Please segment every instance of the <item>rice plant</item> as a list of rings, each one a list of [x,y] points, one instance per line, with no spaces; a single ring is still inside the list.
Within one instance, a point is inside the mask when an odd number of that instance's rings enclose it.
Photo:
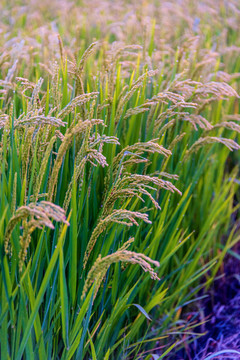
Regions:
[[[36,1],[12,0],[0,3],[0,95],[0,236],[1,242],[0,265],[0,353],[1,359],[151,359],[153,354],[164,359],[174,346],[181,346],[182,335],[195,326],[184,319],[185,307],[196,299],[200,289],[208,287],[220,269],[226,253],[240,238],[231,220],[233,214],[238,214],[239,182],[239,90],[240,64],[239,59],[240,7],[238,1],[219,2],[213,1],[116,1]],[[161,343],[161,350],[154,350]]]

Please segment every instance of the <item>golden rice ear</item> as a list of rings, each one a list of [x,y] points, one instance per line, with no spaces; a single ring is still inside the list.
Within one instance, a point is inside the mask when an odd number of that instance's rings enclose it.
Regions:
[[[177,143],[181,142],[181,141],[184,137],[186,134],[184,131],[182,134],[176,136],[170,144],[169,146],[169,150],[170,150],[172,151],[176,145]]]
[[[94,298],[96,297],[98,290],[105,275],[109,267],[114,263],[121,262],[140,265],[142,269],[150,274],[151,278],[155,280],[159,280],[158,276],[151,266],[151,264],[159,268],[160,264],[158,261],[155,261],[143,254],[134,252],[127,250],[127,249],[134,240],[134,238],[131,238],[118,250],[114,253],[102,258],[100,254],[99,256],[88,273],[84,286],[81,298],[82,299],[84,298],[87,292],[93,283],[95,283]]]
[[[19,265],[21,270],[25,259],[27,250],[31,240],[31,233],[37,228],[42,228],[44,225],[54,230],[54,226],[50,218],[58,222],[66,223],[69,227],[69,224],[66,218],[64,210],[60,207],[50,202],[42,201],[38,203],[30,203],[29,205],[18,208],[15,212],[13,216],[8,223],[7,226],[4,237],[4,245],[5,253],[7,254],[11,252],[10,239],[12,232],[17,224],[22,221],[23,227],[23,234],[20,238],[20,251],[19,256],[20,262]]]
[[[74,111],[76,107],[84,104],[88,102],[97,98],[99,94],[98,92],[91,92],[93,93],[88,93],[77,96],[70,101],[62,110],[58,112],[57,116],[58,118],[63,119],[72,112]],[[89,116],[89,118],[92,118],[94,116]]]
[[[127,146],[114,157],[112,165],[113,176],[116,180],[120,173],[124,170],[125,166],[129,165],[133,165],[139,163],[149,163],[148,159],[142,156],[146,152],[151,154],[157,153],[166,157],[171,156],[171,151],[158,144],[159,139],[153,139],[147,142],[141,142],[130,145]],[[105,176],[104,183],[104,188],[105,198],[107,195],[107,191],[109,186],[110,176],[110,168]]]
[[[164,135],[167,130],[175,125],[176,121],[176,119],[173,119],[171,120],[166,124],[158,131],[158,135],[159,137]],[[156,128],[154,130],[156,133]]]
[[[236,131],[238,133],[240,133],[240,125],[232,121],[225,121],[214,125],[211,130],[213,130],[217,128],[221,128],[222,127],[226,129]]]
[[[30,153],[32,146],[32,139],[34,131],[34,127],[29,127],[28,129],[27,127],[25,141],[23,141],[22,146],[22,177],[24,180],[26,176],[27,178],[27,171],[28,165],[30,161]]]
[[[126,116],[125,114],[124,119],[126,119],[131,116],[140,114],[145,112],[151,110],[151,112],[150,119],[155,109],[157,104],[159,104],[159,102],[164,102],[159,94],[154,96],[150,99],[149,99],[141,105],[133,108],[131,108],[126,111]],[[148,121],[147,122],[148,124]]]
[[[73,182],[77,183],[79,178],[81,178],[81,181],[79,185],[79,189],[81,192],[82,187],[85,169],[85,166],[87,162],[87,157],[85,157],[79,162],[81,163],[77,164],[75,162],[74,173],[68,187],[65,197],[63,205],[63,208],[66,212],[68,208],[70,203],[72,194]]]
[[[136,197],[144,202],[142,196],[146,195],[157,209],[160,209],[158,202],[154,199],[150,192],[151,190],[155,191],[158,189],[164,189],[172,192],[176,192],[182,194],[171,182],[164,180],[160,179],[155,176],[135,174],[128,174],[124,174],[116,180],[105,200],[102,210],[102,216],[106,216],[110,214],[113,209],[115,203],[117,199],[122,198],[131,198]]]
[[[231,139],[207,136],[203,138],[202,137],[197,140],[191,147],[189,150],[187,150],[185,155],[183,159],[183,161],[186,161],[192,153],[196,152],[205,145],[215,143],[220,143],[224,145],[231,151],[240,149],[240,145],[233,140]]]
[[[183,119],[187,116],[189,115],[188,109],[197,109],[198,105],[196,102],[192,102],[186,101],[185,97],[181,95],[167,91],[160,94],[158,94],[158,97],[162,98],[162,102],[166,104],[170,100],[173,104],[164,111],[161,111],[154,123],[154,133],[158,136],[162,135],[169,127],[174,125],[176,121],[176,118]],[[163,125],[163,123],[167,120],[167,124]],[[169,121],[172,117],[173,119]]]
[[[117,123],[120,119],[122,115],[122,110],[124,106],[131,98],[135,92],[137,90],[143,86],[144,81],[146,78],[155,76],[159,71],[157,70],[150,70],[152,71],[147,71],[142,75],[134,82],[129,90],[125,95],[121,97],[118,103],[118,104],[115,117],[115,123]]]
[[[55,136],[53,136],[48,144],[43,158],[41,162],[41,166],[40,168],[39,175],[36,180],[35,187],[34,185],[33,197],[36,202],[38,201],[39,194],[42,182],[47,166],[51,152],[52,152],[53,146],[55,142],[57,137]]]
[[[223,118],[224,122],[225,120],[228,121],[230,120],[235,121],[240,121],[240,114],[228,114],[230,115],[225,115]]]
[[[87,120],[83,121],[81,120],[74,126],[69,127],[59,148],[56,160],[55,161],[52,172],[50,178],[49,183],[48,200],[51,201],[53,197],[56,184],[57,183],[58,175],[64,156],[72,142],[75,135],[79,135],[78,136],[91,127],[91,126],[100,124],[103,125],[103,120],[99,119],[89,119],[91,120]]]
[[[131,116],[136,115],[149,111],[150,109],[148,106],[147,108],[145,103],[144,105],[134,108],[132,108],[128,109],[125,116],[124,115],[124,120]]]
[[[85,267],[93,248],[94,247],[99,236],[105,231],[109,224],[113,223],[117,223],[122,225],[131,226],[135,225],[138,226],[138,220],[141,220],[147,223],[151,224],[151,222],[148,218],[148,215],[145,213],[134,211],[132,211],[121,209],[118,210],[113,210],[113,212],[109,215],[104,218],[100,219],[92,234],[87,246],[84,256],[83,265],[85,269]]]
[[[19,237],[20,250],[18,255],[19,261],[19,272],[22,272],[23,266],[27,255],[27,251],[31,241],[31,236],[29,231],[27,225],[25,225],[26,221],[23,221],[23,235]]]
[[[103,167],[108,166],[106,161],[106,157],[102,153],[103,149],[103,145],[106,143],[111,144],[120,145],[117,137],[112,136],[100,135],[95,133],[92,137],[90,137],[91,127],[90,125],[85,132],[84,139],[81,147],[76,157],[74,165],[74,173],[68,187],[65,197],[63,207],[67,211],[71,199],[73,182],[77,183],[79,178],[82,179],[79,185],[79,191],[82,187],[84,173],[85,169],[85,166],[87,162],[91,163],[93,167],[94,166],[99,165]],[[98,148],[98,150],[95,149],[96,145]]]
[[[5,114],[0,114],[0,129],[6,128],[5,127],[9,121],[9,115]]]
[[[198,130],[197,125],[202,129],[207,131],[212,129],[213,127],[214,126],[210,124],[208,120],[203,117],[203,116],[195,114],[190,114],[192,115],[188,115],[184,116],[183,120],[188,122],[191,123],[195,130]]]
[[[13,188],[12,195],[12,199],[11,210],[12,214],[14,214],[16,209],[16,205],[17,189],[17,172],[15,172],[14,177]]]
[[[29,111],[25,116],[23,115],[19,117],[19,118],[15,120],[15,128],[20,128],[25,129],[27,126],[31,127],[35,127],[35,131],[39,130],[41,126],[46,126],[55,127],[53,128],[65,127],[66,123],[67,122],[63,122],[60,118],[51,116],[49,114],[48,116],[42,115],[42,109],[38,110],[40,111]]]
[[[52,64],[52,76],[51,80],[50,97],[54,108],[59,109],[61,104],[62,93],[61,92],[59,88],[59,70],[60,72],[59,64],[55,60]]]
[[[63,66],[64,62],[65,53],[62,39],[60,35],[61,34],[56,35],[58,36],[58,42],[60,54],[62,64]]]
[[[98,42],[93,42],[85,51],[80,60],[80,62],[78,66],[75,58],[73,58],[73,62],[69,61],[70,66],[71,64],[71,70],[70,68],[69,73],[73,74],[76,80],[76,96],[85,94],[84,93],[83,74],[84,67],[88,58],[92,55],[97,48],[101,42],[97,41]]]
[[[83,72],[84,66],[88,58],[93,54],[96,49],[101,43],[100,41],[96,41],[91,44],[90,45],[85,51],[81,58],[78,68],[79,73],[81,74]]]
[[[239,98],[239,96],[235,89],[228,84],[224,82],[216,82],[212,81],[207,83],[199,85],[195,91],[195,94],[200,94],[201,96],[205,96],[205,97],[211,94],[215,96],[219,99],[226,97],[235,97]]]
[[[145,153],[145,152],[150,153],[157,153],[166,157],[170,156],[171,155],[171,151],[158,144],[159,139],[158,138],[145,142],[141,142],[126,146],[123,150],[116,155],[113,160],[113,169],[117,170],[116,169],[119,165],[120,161],[123,165],[124,163],[124,158],[127,158],[128,164],[132,162],[132,164],[134,164],[137,158]]]

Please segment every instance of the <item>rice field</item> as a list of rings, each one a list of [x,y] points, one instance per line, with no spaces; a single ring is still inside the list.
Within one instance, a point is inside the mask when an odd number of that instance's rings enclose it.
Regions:
[[[65,360],[164,359],[199,337],[197,319],[184,316],[189,309],[199,312],[195,302],[204,296],[216,276],[222,275],[225,255],[230,251],[236,258],[235,248],[239,241],[239,184],[240,116],[239,112],[240,72],[240,4],[238,0],[221,1],[213,0],[139,0],[72,0],[2,0],[0,4],[0,296],[0,359],[5,360],[60,359]]]

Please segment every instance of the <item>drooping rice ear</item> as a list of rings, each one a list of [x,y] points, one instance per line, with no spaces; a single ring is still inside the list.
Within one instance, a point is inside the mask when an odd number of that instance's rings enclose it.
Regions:
[[[120,209],[117,210],[113,210],[111,214],[104,218],[99,220],[99,221],[93,232],[89,241],[84,255],[83,265],[85,269],[85,267],[91,253],[99,237],[107,228],[110,224],[117,223],[123,225],[129,226],[133,226],[134,225],[139,226],[138,220],[142,220],[146,223],[151,223],[151,222],[148,218],[148,214],[139,212]]]
[[[20,250],[19,257],[20,261],[19,266],[21,271],[24,261],[26,257],[26,253],[31,240],[31,235],[33,231],[37,228],[42,228],[44,225],[51,229],[54,229],[54,226],[50,218],[58,222],[61,222],[69,225],[65,215],[65,211],[60,207],[50,202],[42,201],[38,203],[31,203],[27,206],[23,206],[17,209],[12,217],[9,221],[6,228],[4,238],[4,245],[5,253],[7,254],[11,253],[11,249],[10,240],[12,232],[17,224],[22,221],[23,227],[23,233],[20,237],[19,241],[20,245]]]
[[[159,280],[157,273],[153,270],[150,264],[151,264],[159,268],[160,264],[158,261],[155,261],[143,254],[134,252],[127,250],[127,249],[134,240],[134,238],[131,238],[118,250],[116,252],[109,255],[103,258],[99,254],[99,256],[93,265],[87,276],[84,286],[81,298],[82,299],[84,298],[87,292],[93,283],[95,283],[94,297],[96,297],[98,291],[102,281],[109,267],[114,263],[121,262],[140,265],[144,271],[149,273],[152,279]]]
[[[92,119],[83,121],[80,120],[75,126],[69,127],[59,148],[58,152],[49,181],[48,200],[51,201],[53,197],[54,192],[58,177],[59,171],[61,167],[63,159],[65,154],[72,142],[75,135],[78,135],[82,133],[87,130],[89,126],[91,126],[99,124],[103,124],[103,120],[97,119]]]
[[[235,141],[231,139],[215,137],[207,136],[202,138],[200,138],[191,146],[189,150],[187,150],[185,155],[183,159],[183,161],[186,161],[192,153],[196,152],[201,148],[206,145],[216,143],[220,143],[224,145],[231,151],[240,149],[240,145],[235,142]]]

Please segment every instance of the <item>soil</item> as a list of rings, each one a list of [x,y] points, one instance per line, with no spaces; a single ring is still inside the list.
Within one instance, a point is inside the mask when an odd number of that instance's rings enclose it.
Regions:
[[[198,320],[204,323],[200,327],[194,330],[195,333],[205,333],[205,335],[198,337],[181,338],[181,343],[184,344],[183,348],[177,352],[173,352],[169,355],[168,360],[204,360],[212,355],[211,359],[228,360],[240,359],[240,355],[229,352],[233,350],[240,352],[240,260],[233,256],[229,255],[225,258],[222,270],[223,274],[217,278],[206,295],[209,295],[198,303],[199,313]],[[238,255],[240,250],[240,243],[233,249]],[[188,313],[187,315],[188,319],[194,313]],[[225,352],[222,350],[228,350],[228,354]],[[221,355],[215,355],[221,351]]]

